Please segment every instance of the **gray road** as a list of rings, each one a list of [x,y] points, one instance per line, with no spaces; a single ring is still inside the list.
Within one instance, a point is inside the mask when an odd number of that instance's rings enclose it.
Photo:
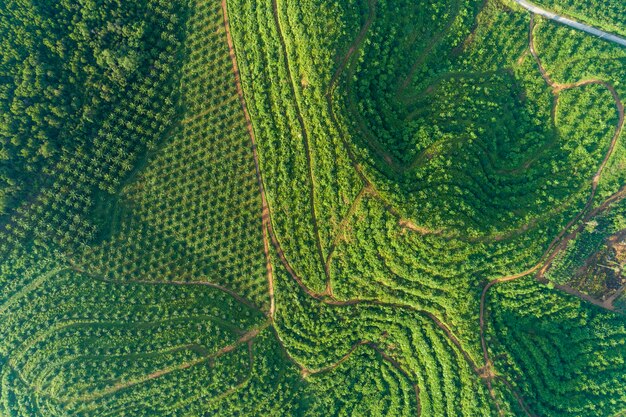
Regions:
[[[537,6],[525,0],[513,0],[524,8],[536,14],[557,22],[588,33],[606,40],[626,47],[626,39],[579,22],[561,16]]]

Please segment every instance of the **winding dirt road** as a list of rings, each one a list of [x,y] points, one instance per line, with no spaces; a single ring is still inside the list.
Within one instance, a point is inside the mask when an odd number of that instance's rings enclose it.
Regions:
[[[564,84],[554,81],[545,69],[539,56],[535,48],[534,35],[535,24],[533,15],[531,16],[529,32],[529,50],[536,62],[542,77],[548,85],[552,88],[555,98],[553,106],[556,106],[560,92],[582,86],[595,84],[604,86],[611,94],[614,100],[618,113],[618,121],[607,151],[597,170],[592,179],[591,190],[587,203],[577,216],[572,219],[550,245],[548,250],[552,252],[545,261],[539,272],[539,277],[542,277],[555,257],[573,236],[567,237],[557,244],[556,240],[561,240],[568,230],[587,213],[593,204],[599,182],[608,161],[612,154],[623,129],[625,117],[625,108],[618,94],[613,85],[603,80],[597,79],[592,79],[582,80],[577,82]],[[608,201],[613,201],[611,196]]]
[[[272,267],[270,263],[269,246],[271,241],[281,263],[291,277],[307,295],[328,305],[341,306],[364,304],[411,310],[428,316],[439,328],[445,332],[451,342],[455,345],[470,367],[486,381],[490,392],[495,401],[491,380],[501,380],[512,392],[528,416],[534,416],[515,389],[502,377],[494,374],[489,357],[484,333],[485,323],[485,303],[488,290],[496,284],[514,280],[532,274],[545,265],[544,260],[554,252],[558,252],[561,240],[572,226],[585,215],[591,206],[601,174],[612,152],[623,125],[624,115],[624,108],[613,87],[602,80],[588,80],[569,85],[561,85],[553,82],[544,70],[534,49],[531,30],[530,48],[533,55],[538,61],[542,75],[548,84],[552,86],[555,94],[563,90],[587,84],[602,84],[609,90],[615,99],[620,115],[620,120],[614,137],[604,158],[592,180],[590,198],[582,211],[573,219],[566,226],[552,242],[542,258],[542,262],[523,272],[493,280],[486,285],[481,296],[480,309],[480,330],[485,366],[480,369],[448,326],[431,313],[408,305],[389,303],[368,299],[335,300],[329,288],[323,293],[317,293],[306,286],[287,260],[272,226],[271,213],[266,196],[261,173],[252,123],[247,111],[233,44],[228,23],[226,0],[222,0],[222,6],[229,47],[234,70],[237,90],[246,119],[248,129],[251,139],[256,172],[262,199],[264,248],[268,264],[268,277],[271,305],[269,316],[272,322],[275,310]],[[351,58],[358,49],[375,16],[375,0],[370,0],[370,13],[364,25],[344,56],[332,78],[326,96],[330,110],[331,117],[335,123],[332,101],[332,92],[341,74],[347,66]],[[300,367],[304,376],[334,369],[350,357],[359,346],[366,345],[377,351],[382,357],[410,379],[411,375],[393,358],[389,356],[371,342],[361,340],[354,345],[339,361],[322,369],[314,370],[308,369],[294,360],[285,349],[286,355]],[[349,145],[342,139],[353,165],[364,184],[364,188],[375,195],[376,191],[364,174]],[[287,51],[281,28],[276,0],[272,0],[273,10],[283,49]],[[419,401],[419,387],[415,384],[416,396],[419,416],[421,407]],[[306,134],[299,108],[297,114],[303,130]],[[530,4],[522,0],[514,0],[521,5]],[[272,325],[280,344],[284,346],[280,337]],[[496,400],[497,411],[502,412]],[[309,154],[308,145],[305,137],[305,145]],[[309,171],[312,163],[309,158]],[[605,40],[610,38],[604,34]],[[291,81],[293,87],[293,77]]]
[[[267,199],[259,162],[255,135],[251,119],[248,113],[238,68],[236,53],[230,30],[227,5],[227,0],[222,0],[221,3],[230,56],[232,61],[236,87],[245,116],[247,128],[252,144],[253,157],[262,201],[263,234],[264,248],[267,264],[267,270],[270,299],[269,324],[275,332],[277,338],[288,358],[302,369],[303,375],[312,374],[334,369],[344,361],[348,359],[357,347],[364,344],[374,348],[373,342],[360,341],[336,363],[321,370],[310,370],[299,363],[288,353],[274,325],[275,305],[273,272],[270,258],[269,249],[270,239],[277,252],[281,262],[291,276],[304,291],[311,297],[336,305],[345,305],[356,304],[352,302],[335,302],[326,300],[327,294],[318,294],[307,288],[288,262],[284,254],[272,227],[269,205]],[[401,365],[378,349],[375,349],[380,353],[382,358],[388,362],[404,375],[410,375]],[[414,384],[419,417],[421,407],[419,397],[419,387]],[[274,16],[278,22],[277,5],[274,0],[273,4]],[[279,25],[277,30],[281,30]]]
[[[619,117],[615,130],[607,151],[592,179],[590,195],[583,209],[572,219],[566,225],[557,236],[553,239],[537,264],[522,272],[494,279],[484,287],[481,295],[479,316],[480,336],[486,371],[490,376],[489,380],[497,378],[510,387],[510,385],[506,379],[493,373],[493,365],[490,359],[485,336],[485,329],[486,299],[488,291],[496,284],[513,281],[530,275],[536,272],[539,280],[560,251],[564,249],[569,241],[582,229],[584,223],[568,234],[569,230],[580,220],[586,221],[608,208],[614,202],[619,201],[625,197],[625,188],[623,187],[594,209],[590,210],[593,204],[599,182],[605,167],[623,130],[625,112],[624,106],[614,87],[608,82],[597,79],[583,80],[575,83],[563,84],[553,81],[543,66],[535,48],[533,33],[535,25],[534,16],[531,16],[529,32],[529,50],[536,62],[541,75],[545,81],[553,90],[555,97],[555,105],[561,91],[591,84],[601,85],[608,89],[614,98]],[[603,307],[602,303],[595,302],[592,298],[565,286],[561,286],[558,288],[570,294]],[[519,396],[514,393],[527,415],[534,415]],[[514,0],[518,3],[528,3],[522,0]]]
[[[318,254],[320,260],[324,265],[325,261],[324,252],[322,246],[322,242],[319,231],[319,224],[317,219],[316,200],[316,186],[315,177],[313,172],[314,160],[312,155],[309,134],[304,119],[300,105],[294,79],[289,61],[288,51],[280,19],[277,0],[272,0],[272,10],[277,32],[280,43],[285,55],[285,66],[289,80],[289,85],[292,95],[298,121],[301,129],[303,145],[307,161],[308,175],[310,183],[310,196],[309,200],[313,226]],[[326,287],[329,288],[330,277],[324,268]]]

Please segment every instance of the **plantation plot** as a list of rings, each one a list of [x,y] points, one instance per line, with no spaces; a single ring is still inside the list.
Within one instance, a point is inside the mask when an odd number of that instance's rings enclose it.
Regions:
[[[179,124],[154,152],[149,153],[146,163],[137,178],[124,187],[119,203],[122,213],[116,233],[86,256],[82,264],[92,272],[111,279],[148,281],[209,282],[227,287],[263,308],[268,309],[265,263],[261,235],[261,206],[245,119],[237,97],[220,6],[207,4],[195,8],[189,19],[185,47],[186,60],[182,70],[180,106],[185,109]]]
[[[3,412],[9,415],[59,415],[63,413],[90,415],[117,410],[121,412],[132,405],[136,396],[153,397],[167,391],[170,398],[182,399],[188,377],[197,382],[200,378],[215,386],[209,389],[220,392],[229,378],[237,378],[233,370],[245,369],[241,365],[247,362],[247,352],[240,349],[262,328],[263,316],[218,289],[202,286],[179,287],[162,285],[111,283],[66,269],[57,269],[55,273],[48,274],[18,296],[12,297],[11,316],[4,314],[0,331],[2,336],[3,378],[2,392],[11,392],[16,401],[3,403]],[[213,361],[224,361],[217,378],[203,369]],[[168,403],[157,401],[152,404],[164,407]],[[205,386],[203,394],[209,394]],[[222,356],[228,357],[225,363]]]
[[[1,9],[0,38],[6,54],[0,57],[0,416],[328,416],[365,415],[436,417],[479,416],[620,416],[626,409],[626,279],[622,276],[626,263],[626,148],[624,144],[625,49],[531,14],[513,1],[279,0],[159,1],[42,4],[24,0]],[[603,9],[546,0],[539,5],[621,34],[620,2]],[[42,179],[26,180],[25,172]]]

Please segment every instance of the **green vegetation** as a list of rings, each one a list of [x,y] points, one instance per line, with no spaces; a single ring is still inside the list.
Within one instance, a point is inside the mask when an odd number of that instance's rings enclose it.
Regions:
[[[574,83],[581,80],[597,79],[607,81],[614,86],[620,97],[626,96],[626,86],[623,82],[626,77],[626,49],[560,26],[556,24],[542,20],[536,25],[535,32],[536,48],[544,66],[555,81],[564,84]],[[604,200],[619,189],[624,183],[624,163],[624,140],[619,140],[616,145],[616,150],[608,161],[607,168],[599,187],[598,200]],[[550,40],[555,38],[562,39],[561,43],[555,43]]]
[[[120,13],[115,1],[108,2],[101,7],[92,4],[80,8],[72,2],[60,2],[53,9],[37,2],[25,1],[11,5],[16,11],[3,13],[2,33],[15,40],[17,50],[35,60],[31,66],[28,59],[8,55],[2,70],[3,92],[3,106],[16,102],[12,111],[3,109],[3,137],[2,141],[3,175],[8,178],[9,187],[3,187],[5,214],[2,219],[1,251],[13,250],[24,242],[34,242],[38,246],[58,245],[61,250],[71,250],[78,243],[85,243],[96,236],[98,224],[109,221],[93,215],[95,206],[111,197],[130,173],[147,147],[152,146],[171,128],[178,91],[174,88],[178,83],[177,69],[182,35],[177,24],[185,17],[186,9],[183,5],[169,2],[140,2]],[[137,68],[122,79],[125,72],[115,66],[114,55],[99,63],[107,51],[135,56]],[[49,127],[57,124],[46,112],[73,115],[62,119],[68,123],[67,131]],[[39,33],[62,39],[67,45],[52,38],[27,42],[28,37]],[[19,19],[41,23],[43,29],[31,28],[27,32]],[[74,107],[60,108],[63,101],[54,97],[64,95]],[[77,35],[65,34],[53,25],[65,29],[76,26]],[[35,58],[43,52],[61,55],[53,59]],[[29,80],[30,74],[47,78],[43,81]],[[50,69],[32,67],[37,64],[48,65]],[[25,92],[18,88],[22,83],[28,86]],[[64,57],[64,49],[75,58]],[[23,132],[11,133],[13,128]],[[25,72],[18,69],[25,64]],[[70,42],[78,42],[74,48]]]
[[[193,9],[188,18],[184,52],[185,60],[181,70],[179,106],[183,109],[179,122],[154,150],[148,153],[137,176],[125,184],[111,204],[104,209],[109,217],[114,213],[104,240],[90,247],[77,263],[93,273],[118,280],[177,281],[208,281],[228,287],[261,307],[268,303],[267,286],[259,210],[261,204],[245,119],[236,93],[219,4]]]
[[[10,358],[4,362],[2,392],[12,401],[4,402],[3,414],[8,415],[103,415],[108,412],[117,415],[138,415],[133,412],[137,398],[152,399],[143,405],[142,415],[163,415],[168,408],[179,408],[181,404],[225,391],[243,377],[250,366],[245,342],[240,342],[243,332],[260,326],[262,315],[238,304],[232,297],[216,289],[199,286],[178,287],[163,285],[124,284],[103,282],[93,277],[57,268],[37,279],[28,292],[12,296],[10,307],[12,314],[3,320],[1,330],[2,338],[1,355]],[[190,391],[193,381],[201,378],[213,384]],[[232,344],[237,348],[230,352],[221,351],[223,344]],[[210,366],[200,366],[213,361],[220,374],[216,375]],[[191,372],[183,372],[188,366]]]
[[[505,371],[510,377],[513,385],[527,401],[528,407],[537,415],[565,416],[578,415],[614,415],[622,410],[623,387],[626,375],[623,369],[626,352],[624,341],[626,329],[622,317],[599,311],[576,300],[538,286],[527,279],[502,286],[496,290],[490,307],[493,312],[493,335],[489,340],[496,368]]]
[[[0,7],[0,338],[0,416],[363,416],[618,416],[626,410],[626,211],[626,146],[623,139],[626,49],[530,14],[508,0],[467,1],[349,0],[226,0],[219,2],[176,0],[45,2],[21,0]],[[536,3],[616,33],[625,33],[626,6],[614,0],[607,7],[546,1]]]
[[[124,98],[125,92],[135,88],[149,75],[149,67],[157,63],[164,68],[170,68],[172,63],[159,54],[175,50],[176,34],[172,32],[158,45],[154,36],[161,35],[152,31],[158,13],[149,13],[149,5],[145,2],[138,2],[128,7],[115,7],[116,1],[106,1],[101,8],[91,1],[79,5],[69,1],[60,1],[53,4],[25,1],[5,3],[0,19],[3,52],[0,64],[0,102],[2,117],[0,125],[0,169],[2,184],[0,199],[0,214],[4,215],[22,199],[33,195],[54,173],[64,154],[77,153],[92,146],[107,115],[113,111]],[[182,11],[172,9],[171,16],[176,17]],[[154,93],[147,96],[149,105]]]

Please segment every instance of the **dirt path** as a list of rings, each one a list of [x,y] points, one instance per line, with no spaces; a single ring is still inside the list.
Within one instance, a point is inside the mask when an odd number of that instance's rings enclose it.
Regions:
[[[380,306],[411,310],[428,316],[447,336],[456,347],[474,372],[486,381],[490,393],[495,400],[491,379],[501,377],[493,375],[484,337],[485,313],[485,302],[488,290],[497,283],[511,281],[535,272],[540,267],[540,263],[529,270],[513,275],[499,278],[488,283],[481,296],[480,318],[481,340],[485,362],[484,368],[479,368],[448,326],[431,313],[409,305],[397,304],[365,299],[336,300],[328,289],[325,293],[318,293],[309,289],[288,262],[272,227],[271,216],[265,193],[258,157],[253,128],[246,107],[236,62],[236,57],[228,25],[226,0],[222,0],[222,4],[229,42],[229,48],[233,62],[238,93],[245,113],[249,133],[251,138],[256,171],[263,204],[263,231],[265,255],[268,260],[268,280],[272,304],[270,316],[273,320],[275,309],[273,290],[273,275],[269,258],[269,242],[271,241],[281,263],[291,277],[307,295],[328,305],[337,306],[344,306],[360,304]],[[332,92],[341,74],[364,38],[375,16],[375,1],[371,0],[369,17],[342,60],[340,66],[334,74],[326,95],[333,123],[337,123],[333,110]],[[301,365],[284,349],[288,357],[301,368],[304,376],[332,370],[348,359],[358,346],[367,345],[376,349],[383,358],[393,364],[397,369],[411,380],[416,380],[392,358],[371,342],[361,341],[355,345],[337,362],[324,368],[316,370],[307,369]],[[343,143],[355,169],[367,188],[370,183],[364,174],[343,134],[342,136]],[[272,0],[273,10],[283,49],[287,53],[286,45],[281,31],[276,0]],[[520,396],[507,381],[503,381],[510,389],[527,415],[534,417]],[[432,233],[432,231],[419,227],[410,222],[400,219],[399,222],[403,227],[423,233]],[[555,239],[556,243],[562,236],[581,216],[576,216]],[[298,117],[303,131],[306,136],[301,113],[298,108]],[[296,97],[289,66],[287,63],[293,95]],[[419,388],[415,385],[418,408],[422,409],[419,403]],[[599,174],[594,180],[593,196],[599,180]],[[610,155],[608,155],[600,166],[599,173],[603,169]],[[281,345],[285,346],[275,328],[272,326]],[[305,147],[309,156],[308,140],[305,135]],[[312,175],[310,159],[309,158],[309,171]],[[496,400],[496,407],[502,412]],[[317,248],[321,255],[321,245]],[[315,218],[315,225],[317,233],[317,222]],[[582,213],[587,210],[590,202]],[[328,266],[325,270],[328,276]],[[624,113],[621,107],[620,114]]]
[[[234,46],[230,32],[226,0],[222,0],[222,9],[224,17],[224,24],[226,29],[229,49],[235,75],[235,79],[238,93],[245,116],[248,130],[251,140],[255,166],[262,202],[263,230],[264,249],[267,262],[268,280],[271,306],[270,306],[268,326],[274,323],[275,310],[274,285],[273,274],[269,251],[269,235],[283,265],[298,284],[308,295],[318,299],[324,296],[313,292],[306,287],[287,261],[273,230],[263,181],[261,173],[254,132],[249,114],[246,105],[241,84]],[[277,338],[288,358],[302,369],[303,376],[332,370],[348,359],[358,346],[365,344],[373,346],[372,342],[359,342],[343,357],[336,363],[321,370],[311,370],[302,366],[290,356],[274,326],[272,326]],[[396,361],[379,351],[382,357],[388,361],[404,375],[409,375]],[[419,417],[421,408],[419,397],[419,388],[414,384]],[[275,0],[273,0],[274,17],[279,25]],[[252,336],[247,334],[239,340],[243,342],[251,340]],[[283,47],[286,51],[283,39]]]
[[[326,95],[331,96],[336,86],[337,81],[355,52],[357,52],[361,45],[369,29],[376,17],[376,10],[377,0],[368,0],[368,15],[364,24],[355,38],[341,61],[339,66],[332,77]]]
[[[430,40],[425,48],[423,49],[418,58],[412,65],[405,79],[396,89],[396,95],[402,95],[413,79],[415,75],[415,71],[425,62],[430,52],[442,42],[445,36],[449,31],[459,15],[461,4],[460,6],[460,1],[456,0],[449,17],[444,26],[440,31],[436,32]]]
[[[110,395],[122,390],[130,388],[134,386],[172,373],[178,371],[190,368],[201,363],[213,360],[236,349],[240,345],[250,342],[259,335],[259,333],[271,325],[271,320],[268,320],[259,326],[250,330],[233,343],[225,346],[211,354],[203,355],[195,359],[175,365],[167,367],[131,380],[125,381],[121,381],[100,391],[72,399],[71,402],[79,402],[83,403]]]
[[[547,84],[553,88],[553,92],[557,97],[560,91],[590,84],[597,84],[605,86],[611,93],[615,101],[619,116],[618,123],[608,149],[604,157],[592,179],[590,195],[584,207],[560,232],[552,241],[538,263],[532,267],[520,273],[509,275],[492,280],[483,289],[480,301],[480,312],[479,319],[481,344],[483,352],[483,357],[487,371],[490,376],[488,380],[490,384],[495,375],[492,370],[493,366],[489,356],[485,335],[485,307],[487,294],[490,288],[497,284],[511,281],[528,276],[538,271],[538,277],[542,276],[558,253],[566,247],[568,241],[574,237],[581,226],[567,236],[567,231],[577,222],[581,219],[587,220],[609,207],[613,202],[618,201],[626,195],[626,188],[622,187],[618,192],[611,196],[595,209],[590,211],[603,171],[612,153],[623,128],[624,120],[624,107],[614,87],[605,81],[593,79],[567,84],[562,84],[554,82],[544,68],[534,46],[533,32],[535,25],[533,16],[531,16],[529,35],[529,49],[536,61],[540,72]],[[554,286],[568,293],[603,307],[602,303],[567,286]],[[523,409],[529,417],[535,415],[523,404]],[[524,401],[519,397],[520,406]],[[506,385],[510,386],[507,380]],[[506,381],[502,376],[502,381]]]
[[[443,236],[448,239],[464,239],[461,235],[450,233],[440,229],[433,229],[418,225],[409,219],[404,219],[400,213],[386,200],[369,180],[365,174],[345,136],[340,133],[341,138],[345,150],[356,172],[368,189],[369,194],[378,199],[392,215],[398,218],[398,223],[400,227],[422,235],[427,235],[431,234]],[[328,110],[333,123],[337,128],[341,133],[341,128],[334,113],[333,96],[334,91],[341,75],[347,66],[351,57],[357,52],[368,30],[376,16],[376,0],[369,0],[370,10],[366,22],[342,59],[340,65],[335,72],[327,89],[326,95]],[[496,240],[502,240],[507,237],[513,235],[526,231],[525,225],[519,230],[512,231],[499,236],[488,236],[472,239],[465,239],[469,242],[476,242],[480,243],[491,239]]]
[[[367,341],[361,340],[352,346],[345,355],[341,357],[338,361],[332,364],[322,368],[316,369],[302,368],[302,374],[305,378],[309,376],[326,372],[334,370],[336,368],[344,362],[350,358],[353,353],[358,347],[368,343]]]
[[[519,393],[507,380],[499,376],[494,377],[499,381],[503,383],[511,392],[516,399],[521,408],[528,417],[539,417],[529,409],[522,397]]]
[[[332,123],[337,127],[338,132],[343,132],[337,120],[334,112],[333,97],[333,93],[341,75],[347,66],[354,53],[358,51],[368,31],[376,17],[376,10],[377,0],[368,0],[369,11],[368,16],[364,24],[346,52],[332,78],[325,94],[327,101],[328,112],[331,118]],[[409,220],[403,220],[400,215],[380,194],[376,188],[367,177],[353,152],[352,148],[342,133],[340,133],[341,141],[354,169],[362,181],[367,192],[382,202],[390,213],[398,217],[400,226],[422,234],[440,233],[440,231],[435,231],[422,227],[416,225]]]
[[[615,193],[609,197],[601,204],[592,210],[583,218],[581,223],[578,227],[563,238],[563,242],[558,246],[558,250],[562,250],[567,246],[567,242],[576,237],[578,233],[583,230],[585,223],[589,221],[599,214],[609,209],[611,205],[620,201],[626,197],[626,184]],[[613,302],[626,290],[626,286],[623,286],[612,295],[603,301],[583,293],[568,285],[562,285],[554,284],[556,288],[603,308],[619,314],[624,314],[616,310]],[[543,274],[549,265],[548,263],[540,271],[537,277],[537,280],[544,281]],[[549,259],[551,261],[555,258],[557,254],[553,254]]]
[[[535,48],[534,37],[534,31],[535,27],[534,16],[531,15],[529,34],[529,48],[532,55],[536,62],[542,77],[545,81],[553,90],[555,97],[555,106],[558,99],[558,95],[562,91],[592,84],[601,85],[608,89],[614,99],[618,113],[618,122],[615,131],[605,155],[592,179],[591,191],[590,196],[583,210],[566,226],[558,237],[559,240],[574,223],[575,223],[591,208],[601,176],[608,161],[613,153],[614,149],[623,129],[625,114],[624,106],[615,88],[608,82],[598,79],[593,79],[583,80],[573,83],[563,84],[553,81],[543,66],[540,58]],[[560,249],[564,248],[569,239],[563,239],[556,251],[551,254],[539,272],[541,278]]]
[[[611,311],[617,314],[624,315],[624,313],[617,311],[613,305],[613,301],[618,297],[619,297],[626,287],[626,286],[623,286],[618,290],[610,297],[603,301],[597,299],[587,294],[583,293],[567,284],[553,284],[555,288],[556,288],[568,294],[572,295],[585,301],[607,310]]]
[[[417,378],[409,372],[396,360],[388,355],[374,342],[365,340],[361,340],[356,343],[337,361],[329,365],[322,368],[316,369],[307,368],[300,363],[293,357],[289,353],[274,326],[273,328],[277,339],[283,350],[290,361],[299,367],[303,378],[306,378],[313,375],[329,372],[335,369],[340,365],[349,359],[360,346],[368,346],[374,350],[386,361],[406,378],[410,381],[414,389],[417,407],[417,416],[421,416],[421,403],[419,398],[420,390],[416,383],[414,382]]]
[[[484,334],[485,318],[485,303],[488,290],[495,284],[514,280],[536,272],[542,266],[542,262],[523,272],[499,278],[488,283],[481,294],[480,317],[481,341],[485,363],[485,367],[481,370],[448,327],[430,312],[417,309],[411,306],[386,303],[375,300],[357,299],[341,301],[334,299],[330,290],[323,294],[312,291],[305,285],[288,262],[273,230],[258,157],[255,136],[250,117],[246,105],[237,64],[235,51],[229,27],[226,0],[222,0],[222,7],[229,50],[232,62],[237,91],[246,120],[247,129],[251,139],[255,168],[262,200],[262,229],[270,298],[269,320],[259,327],[249,331],[232,344],[226,346],[214,353],[173,367],[165,368],[147,375],[139,379],[118,384],[100,393],[103,396],[170,373],[179,370],[185,369],[207,360],[215,358],[230,352],[243,343],[249,343],[265,328],[272,325],[275,312],[273,273],[270,257],[269,246],[271,241],[282,264],[294,280],[306,294],[327,304],[338,306],[361,304],[367,304],[408,309],[427,315],[447,336],[460,352],[466,361],[477,374],[482,374],[492,393],[491,382],[493,377]],[[609,159],[622,128],[624,119],[624,108],[614,88],[607,83],[599,80],[588,80],[573,84],[561,85],[553,83],[541,65],[531,41],[531,51],[538,61],[541,73],[557,94],[563,90],[589,84],[601,84],[608,88],[615,98],[620,116],[618,128],[607,153],[592,181],[592,193],[583,210],[566,227],[553,242],[557,253],[559,248],[556,244],[570,227],[588,210],[592,203],[602,171]],[[302,367],[302,374],[306,376],[333,370],[347,360],[359,346],[366,345],[372,348],[410,380],[416,380],[401,365],[372,342],[362,340],[355,344],[343,357],[333,364],[320,369],[314,370]],[[376,14],[373,6],[368,19],[334,75],[328,95],[330,101],[331,91],[350,58],[364,37]],[[299,108],[297,113],[302,128],[312,184],[312,211],[317,237],[318,251],[322,254],[314,206],[314,188],[309,146],[301,114]],[[146,284],[195,285],[205,285],[217,288],[228,293],[239,301],[253,308],[255,306],[229,289],[216,284],[201,282],[161,282],[137,281]],[[406,220],[400,220],[400,226],[423,233],[433,233],[427,229],[421,228]],[[287,52],[280,25],[276,0],[273,0],[274,15],[280,36],[283,49]],[[529,416],[534,416],[526,406],[521,398],[505,379],[501,381],[511,389],[521,406]],[[419,401],[419,387],[414,385],[416,392],[418,415],[421,408]],[[325,263],[325,272],[329,279],[329,263],[331,251]],[[295,90],[291,73],[292,88],[295,98]],[[552,260],[554,255],[549,256],[546,265]],[[371,0],[369,4],[375,4],[375,0]],[[350,209],[346,218],[351,216]],[[552,243],[548,250],[553,250]]]
[[[603,303],[603,308],[605,308],[609,309],[613,311],[617,311],[615,306],[614,303],[626,290],[626,285],[622,285],[615,293],[607,298]]]
[[[489,390],[493,393],[493,386],[492,381],[496,376],[493,369],[493,364],[489,357],[485,336],[485,303],[488,290],[497,283],[512,281],[526,276],[536,271],[540,267],[541,262],[533,267],[520,273],[495,279],[489,282],[483,289],[481,294],[479,320],[481,345],[483,352],[484,365],[483,372],[484,377]],[[522,397],[517,392],[513,391],[515,395],[522,404],[523,402]],[[499,414],[502,415],[502,411],[498,405]],[[532,416],[532,413],[526,412],[527,415]]]
[[[70,265],[70,269],[81,274],[85,274],[93,278],[103,282],[118,284],[131,284],[154,285],[190,286],[204,286],[218,289],[219,290],[228,294],[239,302],[256,311],[261,311],[260,308],[249,300],[243,297],[234,291],[219,284],[206,281],[168,281],[146,280],[118,280],[105,278],[101,273],[94,271],[89,271],[75,263],[69,256],[67,259]]]
[[[253,339],[262,331],[271,325],[272,320],[268,319],[267,321],[243,334],[238,340],[231,344],[227,345],[210,354],[203,346],[196,344],[188,344],[165,350],[171,352],[185,350],[190,350],[194,351],[200,355],[198,358],[175,365],[164,368],[128,381],[121,381],[98,392],[70,399],[66,402],[83,402],[92,401],[97,399],[160,377],[179,370],[183,370],[207,361],[212,360],[232,351],[242,344],[247,343],[251,345]],[[149,281],[119,281],[109,280],[99,277],[92,277],[100,281],[126,284],[135,283],[147,285],[175,285],[179,286],[194,285],[202,285],[216,288],[231,295],[240,302],[245,304],[254,310],[259,310],[257,306],[230,290],[217,284],[206,282]],[[51,275],[66,270],[72,270],[79,273],[91,275],[90,273],[77,266],[70,260],[70,267],[66,268],[57,268],[42,276],[42,280],[47,278]],[[31,386],[23,378],[20,373],[19,376],[27,386]],[[37,386],[32,388],[39,393]],[[12,366],[10,360],[8,364]],[[38,278],[37,283],[41,282]]]
[[[330,268],[333,255],[338,244],[343,236],[346,229],[352,217],[358,208],[363,198],[366,194],[371,193],[371,188],[369,184],[363,186],[352,202],[346,213],[334,232],[334,237],[329,248],[324,267],[326,271],[326,274],[329,278],[326,287],[326,294],[333,297],[332,284],[330,280]]]
[[[610,196],[599,205],[587,213],[582,220],[580,225],[575,229],[564,237],[562,242],[558,245],[560,250],[566,247],[568,241],[574,238],[584,227],[584,223],[592,219],[599,214],[609,209],[611,205],[620,201],[626,197],[626,185],[624,185],[615,193]],[[549,266],[547,263],[540,271],[538,276],[539,281],[543,280],[543,275]],[[550,255],[550,262],[556,257],[558,253]]]
[[[272,10],[276,28],[281,46],[284,52],[285,66],[289,80],[289,85],[294,99],[295,111],[301,129],[303,142],[307,161],[308,173],[309,179],[311,183],[310,196],[310,207],[314,231],[316,239],[316,245],[320,261],[323,265],[325,261],[325,257],[323,253],[319,231],[319,226],[316,213],[315,180],[313,172],[313,160],[310,145],[310,141],[304,121],[297,94],[294,80],[289,61],[289,55],[280,20],[277,0],[272,0]],[[329,282],[330,278],[324,269],[326,282]]]
[[[484,333],[485,321],[485,303],[487,294],[490,288],[499,283],[508,282],[524,277],[537,271],[542,266],[542,261],[531,268],[519,273],[498,278],[491,281],[484,287],[481,294],[479,319],[480,329],[480,335],[484,361],[485,363],[485,367],[491,367]]]
[[[234,386],[227,390],[219,394],[208,399],[207,404],[216,403],[240,390],[252,380],[254,373],[253,375],[254,360],[252,348],[252,340],[248,341],[249,361],[249,367],[250,371],[246,377]]]
[[[570,228],[589,210],[593,202],[601,175],[613,151],[622,129],[624,121],[624,107],[612,85],[600,80],[586,80],[569,84],[561,84],[553,82],[543,67],[534,47],[533,31],[535,18],[531,17],[531,25],[529,39],[530,51],[537,63],[542,76],[548,85],[552,87],[555,95],[564,90],[590,84],[599,84],[606,87],[614,97],[619,114],[619,121],[607,152],[592,180],[592,186],[589,198],[583,209],[568,223],[551,243],[540,262],[531,268],[520,273],[499,278],[491,281],[485,286],[481,295],[480,308],[480,325],[481,343],[486,367],[492,367],[488,354],[485,338],[485,303],[488,290],[496,284],[515,280],[529,275],[538,271],[543,274],[554,258],[567,244],[568,238],[562,239]],[[606,201],[601,207],[607,207]],[[589,300],[589,296],[580,298]],[[572,291],[565,291],[578,296]]]
[[[441,329],[446,335],[450,341],[454,344],[470,367],[477,375],[482,377],[483,373],[482,369],[478,367],[467,351],[463,347],[459,340],[450,329],[450,327],[429,311],[423,310],[410,305],[397,303],[383,302],[376,299],[360,299],[338,300],[324,293],[317,293],[308,288],[302,281],[290,265],[286,258],[274,233],[270,230],[271,239],[277,253],[281,262],[291,277],[306,294],[311,297],[328,305],[335,306],[370,305],[368,306],[388,307],[412,311],[426,316],[433,321],[435,325]],[[492,391],[493,398],[495,399],[495,395]]]
[[[268,289],[270,301],[270,307],[267,315],[268,315],[272,321],[275,313],[275,306],[273,278],[273,273],[269,248],[269,240],[267,235],[268,225],[270,223],[269,212],[269,206],[267,200],[262,176],[260,168],[255,135],[250,116],[248,112],[241,82],[234,44],[231,34],[228,13],[227,0],[221,0],[224,26],[227,38],[229,53],[232,63],[236,89],[246,122],[246,126],[251,140],[251,145],[255,167],[255,171],[259,187],[262,205],[262,233],[264,248],[264,253],[266,260],[266,266],[268,282]]]
[[[338,126],[332,103],[332,94],[336,86],[340,76],[347,67],[351,58],[361,48],[366,35],[376,17],[376,12],[377,0],[368,0],[369,12],[366,21],[342,60],[340,65],[334,74],[327,89],[326,95],[329,108],[329,113],[334,124]],[[351,94],[347,93],[350,112],[356,119],[359,131],[372,150],[378,154],[387,164],[390,169],[398,174],[402,173],[402,166],[381,146],[379,142],[367,127],[357,111],[356,106]],[[352,162],[354,167],[359,167],[349,146],[342,134],[342,140]],[[352,81],[351,76],[347,77],[348,91],[352,90]],[[357,170],[361,176],[360,167]]]
[[[380,199],[390,213],[398,218],[398,222],[401,227],[423,234],[443,234],[441,230],[433,230],[415,225],[412,221],[403,219],[397,211],[381,197],[376,189],[366,176],[343,133],[340,138],[355,170],[373,196]],[[357,51],[376,15],[375,9],[376,1],[370,0],[370,12],[367,20],[346,54],[342,60],[341,64],[333,76],[326,94],[328,110],[334,125],[339,126],[334,110],[333,99],[333,92],[341,74],[345,69],[352,55]],[[467,351],[463,347],[459,340],[452,332],[448,326],[431,313],[406,305],[392,305],[390,306],[409,309],[427,315],[446,334],[449,339],[457,348],[468,364],[479,377],[483,378],[484,371],[478,367]],[[290,273],[292,277],[308,295],[321,300],[328,304],[335,305],[349,305],[361,303],[371,303],[377,305],[389,305],[375,300],[354,300],[338,301],[333,299],[323,300],[322,294],[312,293],[302,282],[288,265],[284,256],[279,256],[283,264]],[[419,387],[415,385],[417,398],[419,403]],[[495,399],[495,394],[488,384],[491,396]],[[278,246],[277,252],[283,253]],[[276,246],[277,242],[272,239]],[[337,130],[342,133],[341,128]],[[495,406],[499,409],[497,402]]]

